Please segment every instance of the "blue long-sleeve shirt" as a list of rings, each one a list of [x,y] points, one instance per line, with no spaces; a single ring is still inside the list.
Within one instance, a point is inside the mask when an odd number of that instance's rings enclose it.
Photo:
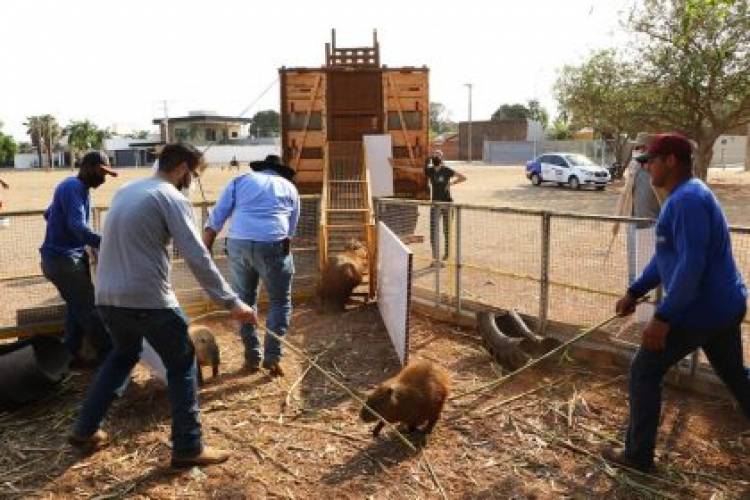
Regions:
[[[747,303],[747,289],[734,261],[726,218],[715,196],[702,181],[693,178],[686,181],[673,190],[663,207],[656,224],[656,252],[640,277],[631,285],[629,292],[636,297],[640,297],[660,284],[664,285],[665,295],[655,313],[665,319],[674,327],[705,329],[723,326],[737,320],[744,311]]]
[[[40,248],[41,257],[71,256],[80,257],[84,252],[85,245],[99,249],[101,237],[89,227],[90,209],[90,196],[89,189],[78,177],[68,177],[58,184],[54,192],[52,202],[44,213],[44,217],[47,223],[44,242]]]
[[[284,178],[269,170],[259,172],[252,172],[234,178],[223,191],[210,216],[206,226],[218,233],[224,225],[227,219],[231,217],[228,238],[256,241],[273,242],[294,236],[299,218],[300,206],[299,195],[295,186]]]

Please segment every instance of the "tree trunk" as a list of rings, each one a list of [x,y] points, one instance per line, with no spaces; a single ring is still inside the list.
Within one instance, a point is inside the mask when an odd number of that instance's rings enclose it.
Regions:
[[[713,154],[713,146],[716,138],[707,138],[699,141],[693,164],[693,170],[695,175],[705,182],[707,179],[708,170]]]
[[[41,142],[39,141],[37,145],[37,151],[39,166],[40,169],[44,167],[43,163],[42,148]]]

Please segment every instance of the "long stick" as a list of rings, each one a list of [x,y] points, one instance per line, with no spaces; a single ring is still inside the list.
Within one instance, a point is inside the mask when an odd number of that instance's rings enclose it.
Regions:
[[[303,352],[298,348],[270,330],[260,325],[256,325],[257,328],[276,339],[295,354],[305,360],[314,367],[333,383],[346,392],[351,397],[372,413],[382,423],[394,432],[402,443],[410,450],[416,453],[418,450],[394,425],[389,422],[377,412],[368,406],[364,400],[363,400],[345,385],[323,368],[314,360]],[[229,311],[215,311],[198,316],[191,321],[192,322],[202,319],[209,316],[220,315],[227,315]]]

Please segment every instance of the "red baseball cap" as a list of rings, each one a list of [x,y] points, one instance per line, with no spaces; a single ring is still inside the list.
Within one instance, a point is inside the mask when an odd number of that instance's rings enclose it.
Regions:
[[[692,146],[689,140],[681,134],[675,133],[664,133],[653,136],[645,152],[639,155],[634,159],[641,163],[645,163],[657,156],[673,154],[678,158],[686,159],[690,159],[692,152]]]

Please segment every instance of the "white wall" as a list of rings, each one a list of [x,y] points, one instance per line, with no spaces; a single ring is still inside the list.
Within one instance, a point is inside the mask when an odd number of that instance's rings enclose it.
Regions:
[[[14,156],[14,164],[15,168],[21,169],[25,169],[38,166],[38,155],[35,153],[19,153]]]
[[[234,156],[241,165],[246,166],[249,161],[261,160],[270,154],[280,155],[280,145],[216,145],[208,148],[204,154],[206,162],[210,164],[228,164]],[[199,146],[198,149],[202,151],[207,148]]]
[[[741,167],[745,165],[746,146],[748,138],[745,136],[739,136],[723,135],[718,138],[714,144],[711,165],[713,167],[721,167],[725,166],[734,167]]]

